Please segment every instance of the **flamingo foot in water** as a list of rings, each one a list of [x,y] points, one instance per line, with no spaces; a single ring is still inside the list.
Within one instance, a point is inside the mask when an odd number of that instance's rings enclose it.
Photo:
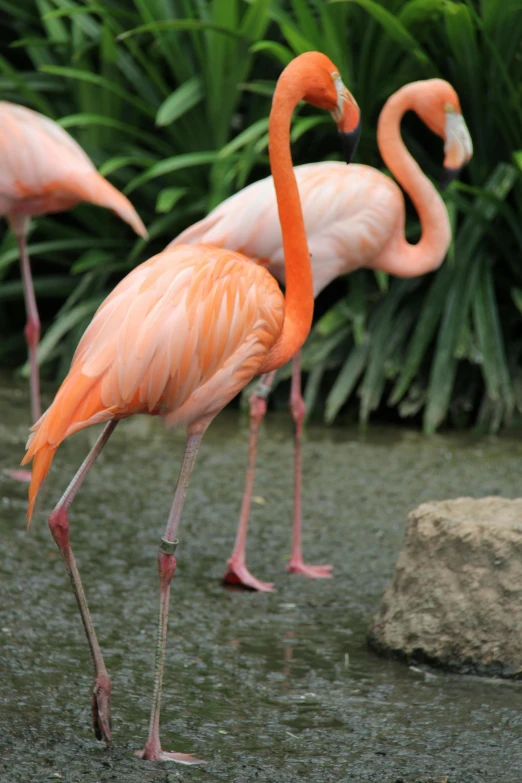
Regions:
[[[111,714],[110,703],[111,685],[109,677],[105,675],[95,676],[95,681],[92,698],[92,712],[93,728],[97,740],[105,740],[108,747],[110,745],[111,735]]]
[[[276,592],[273,583],[263,582],[254,577],[248,570],[246,566],[231,558],[228,562],[226,573],[224,575],[223,580],[226,584],[237,585],[257,591],[264,592]]]
[[[290,573],[296,573],[312,578],[332,578],[331,570],[333,569],[333,565],[328,564],[326,565],[317,565],[317,566],[305,564],[302,559],[296,559],[291,559],[287,566],[287,571]]]
[[[22,469],[6,469],[2,472],[10,478],[16,481],[27,483],[31,482],[31,471]]]
[[[204,760],[198,759],[191,755],[184,753],[163,751],[158,742],[157,745],[149,740],[143,749],[136,752],[136,756],[144,760],[157,761],[170,761],[186,765],[190,765],[203,764],[208,763]]]

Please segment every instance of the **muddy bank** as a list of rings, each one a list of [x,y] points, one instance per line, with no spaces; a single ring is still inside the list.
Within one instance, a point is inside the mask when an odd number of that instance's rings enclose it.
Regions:
[[[25,532],[25,488],[0,475],[0,677],[0,779],[1,783],[81,782],[216,781],[272,783],[383,783],[448,775],[450,783],[513,783],[522,778],[522,718],[520,685],[441,673],[378,658],[365,647],[365,629],[394,570],[408,512],[422,501],[455,496],[518,495],[522,445],[514,438],[477,440],[458,437],[425,438],[400,430],[371,430],[367,437],[342,429],[308,428],[304,453],[304,550],[309,562],[335,564],[335,579],[312,582],[284,573],[290,538],[292,467],[291,420],[282,414],[268,416],[260,446],[260,461],[249,545],[249,565],[256,577],[277,582],[278,593],[265,595],[223,589],[219,581],[232,546],[241,495],[247,446],[248,419],[224,414],[208,431],[189,493],[180,534],[178,570],[173,584],[163,712],[164,748],[191,752],[210,761],[206,767],[189,769],[137,761],[132,753],[144,743],[149,717],[157,601],[156,551],[168,512],[183,446],[181,434],[165,434],[159,422],[143,418],[121,424],[72,508],[71,517],[73,545],[113,685],[113,746],[108,752],[90,736],[90,660],[66,573],[47,528],[46,516],[95,438],[95,431],[75,435],[59,451],[29,534]],[[24,448],[27,414],[25,388],[0,380],[0,468],[14,467]]]

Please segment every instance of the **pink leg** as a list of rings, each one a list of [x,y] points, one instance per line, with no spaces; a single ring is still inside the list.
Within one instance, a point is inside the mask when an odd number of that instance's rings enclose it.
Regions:
[[[301,506],[302,484],[301,449],[302,428],[305,412],[305,405],[301,393],[300,351],[292,359],[292,376],[290,405],[295,424],[294,496],[294,511],[291,556],[286,569],[291,573],[298,573],[313,578],[330,578],[333,565],[312,566],[304,563],[302,554],[301,537],[301,529],[302,515]]]
[[[158,564],[160,587],[160,606],[155,665],[153,700],[148,738],[143,750],[136,753],[141,759],[157,761],[174,761],[185,764],[196,764],[205,762],[183,753],[162,751],[159,734],[160,720],[160,707],[164,665],[170,591],[170,586],[176,567],[175,551],[178,543],[175,539],[190,478],[196,459],[202,434],[188,435],[184,457],[164,538],[161,542],[158,557]]]
[[[227,570],[224,576],[225,583],[240,585],[259,591],[274,591],[273,584],[258,580],[247,570],[245,554],[247,531],[250,512],[254,480],[258,437],[260,425],[266,412],[266,401],[277,371],[262,376],[249,400],[250,406],[250,424],[249,457],[246,475],[244,492],[236,538],[232,554],[227,563]]]
[[[37,308],[29,259],[26,246],[26,239],[27,221],[21,221],[16,232],[18,242],[27,320],[25,328],[25,335],[28,348],[30,367],[30,386],[32,423],[36,422],[40,417],[41,413],[40,404],[39,374],[38,367],[37,351],[40,335],[40,321]],[[31,479],[31,472],[23,469],[5,470],[5,472],[11,479],[29,483]]]
[[[94,732],[97,739],[106,741],[109,746],[111,737],[110,698],[111,685],[97,638],[95,633],[79,573],[70,544],[68,510],[90,469],[115,428],[117,420],[108,423],[91,451],[81,466],[49,518],[49,526],[54,539],[65,561],[72,584],[86,634],[94,667],[94,685],[92,699],[92,715]]]
[[[26,236],[25,232],[17,236],[19,246],[21,267],[27,318],[25,329],[25,335],[28,348],[30,368],[31,411],[33,424],[39,419],[41,414],[38,361],[37,350],[40,337],[40,321],[36,301],[29,259],[26,244]]]

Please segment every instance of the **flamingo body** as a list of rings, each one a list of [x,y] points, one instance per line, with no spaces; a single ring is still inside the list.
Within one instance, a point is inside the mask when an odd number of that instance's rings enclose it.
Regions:
[[[87,201],[112,210],[142,237],[148,237],[145,227],[129,200],[100,175],[87,155],[65,130],[48,118],[23,106],[0,101],[0,217],[6,217],[18,242],[27,319],[25,331],[30,367],[31,410],[33,423],[40,417],[40,391],[37,349],[40,337],[40,323],[26,241],[30,217],[59,212],[72,208],[82,201]],[[27,471],[5,471],[13,478],[26,481],[31,479]]]
[[[100,175],[87,155],[65,130],[48,118],[23,106],[6,102],[0,102],[0,215],[16,220],[16,216],[34,216],[67,210],[75,206],[82,201],[88,201],[113,210],[141,236],[146,236],[146,230],[141,220],[127,198]]]
[[[278,80],[269,121],[270,161],[275,181],[286,261],[286,291],[284,297],[275,278],[265,269],[236,252],[201,244],[179,246],[156,256],[131,272],[102,304],[76,350],[70,370],[48,411],[34,424],[24,462],[34,460],[27,515],[31,518],[38,489],[62,440],[78,430],[99,422],[106,422],[104,430],[50,516],[49,527],[65,561],[79,607],[94,666],[92,712],[95,737],[111,742],[110,683],[71,546],[68,509],[86,476],[120,419],[138,413],[164,416],[167,426],[185,425],[188,437],[171,509],[158,554],[160,605],[152,706],[148,738],[139,756],[147,760],[199,763],[199,759],[162,749],[160,739],[160,707],[171,583],[176,569],[176,536],[191,475],[202,436],[215,415],[254,375],[272,370],[287,362],[303,344],[311,325],[313,309],[312,275],[298,190],[293,173],[289,139],[292,112],[301,98],[330,112],[343,138],[345,152],[350,158],[358,138],[359,108],[344,86],[335,65],[322,53],[308,52],[289,63]]]
[[[319,294],[331,281],[360,267],[379,267],[379,258],[384,248],[393,243],[394,236],[404,232],[405,213],[404,198],[398,185],[386,175],[367,165],[334,162],[304,164],[294,168],[301,201],[311,259],[315,297]],[[267,177],[248,186],[219,205],[205,218],[187,229],[169,244],[168,248],[187,243],[205,243],[239,251],[266,267],[281,283],[285,283],[285,275],[281,228],[278,220],[273,177]]]
[[[30,498],[31,513],[39,486],[49,468],[57,446],[69,435],[93,424],[143,413],[163,416],[167,426],[185,426],[189,432],[199,432],[257,374],[268,351],[280,334],[284,318],[284,298],[275,280],[267,271],[235,252],[192,245],[177,247],[154,257],[136,268],[120,282],[100,307],[77,347],[70,370],[50,407],[33,428],[24,462],[34,459]]]
[[[411,245],[405,238],[405,202],[402,190],[394,180],[370,166],[332,162],[313,163],[295,167],[294,173],[298,186],[311,261],[314,298],[335,278],[363,267],[379,270],[403,277],[417,276],[434,270],[443,262],[451,240],[451,230],[447,211],[440,195],[408,153],[400,135],[400,121],[406,111],[414,110],[431,129],[445,140],[445,168],[454,176],[472,155],[472,143],[460,111],[458,96],[448,83],[438,78],[407,84],[388,100],[380,115],[377,136],[380,151],[389,169],[410,196],[419,215],[422,232],[418,244]],[[168,247],[187,242],[205,243],[240,251],[269,270],[281,283],[285,283],[285,256],[272,176],[248,186],[219,205],[207,217],[185,230]],[[274,585],[255,579],[246,567],[246,536],[251,503],[259,427],[266,410],[266,401],[276,373],[264,375],[250,399],[251,420],[249,458],[236,541],[225,575],[225,581],[259,590],[272,590]],[[305,408],[301,392],[300,358],[298,353],[293,360],[290,407],[296,426],[294,472],[294,515],[291,555],[287,570],[314,578],[330,577],[331,566],[312,566],[304,563],[301,548],[301,439]]]

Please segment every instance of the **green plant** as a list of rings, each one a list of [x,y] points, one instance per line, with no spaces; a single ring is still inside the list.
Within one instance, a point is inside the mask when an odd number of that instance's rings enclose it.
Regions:
[[[288,48],[287,57],[318,46],[333,52],[352,51],[352,59],[345,63],[365,118],[374,128],[382,101],[397,87],[416,78],[439,76],[451,82],[458,91],[475,146],[475,155],[462,177],[471,184],[455,183],[445,197],[454,228],[454,240],[447,260],[437,273],[416,281],[387,280],[385,276],[361,271],[347,279],[347,293],[317,322],[304,352],[303,363],[311,372],[306,401],[311,408],[324,401],[325,421],[333,421],[355,390],[360,400],[359,415],[363,424],[380,405],[396,406],[401,417],[423,413],[424,430],[431,433],[449,418],[458,425],[477,422],[481,428],[493,430],[510,421],[516,406],[521,409],[514,390],[519,379],[522,233],[520,229],[522,182],[512,157],[522,138],[522,112],[520,104],[522,19],[516,0],[477,3],[446,0],[390,0],[378,3],[373,0],[333,0],[331,5],[292,0],[289,13],[273,13]],[[407,142],[427,172],[437,172],[430,155],[406,129]],[[374,136],[367,134],[361,147],[367,163],[375,158]],[[323,378],[327,381],[328,391],[323,395]]]
[[[318,48],[333,58],[361,106],[364,127],[357,160],[381,167],[374,131],[385,98],[407,81],[434,76],[446,77],[458,91],[475,146],[472,162],[445,195],[455,234],[448,258],[437,273],[414,281],[393,280],[382,274],[360,271],[337,283],[318,301],[319,316],[302,358],[309,372],[306,394],[309,407],[332,422],[357,395],[363,424],[375,410],[392,407],[401,417],[422,416],[425,430],[431,432],[446,422],[497,430],[519,408],[522,299],[521,259],[522,157],[521,59],[522,21],[518,0],[331,0],[111,0],[104,2],[77,0],[0,0],[9,47],[0,57],[0,88],[5,99],[23,102],[56,119],[73,133],[105,175],[127,192],[149,228],[151,241],[136,240],[114,217],[90,206],[36,221],[30,247],[46,331],[40,351],[45,372],[60,377],[66,370],[77,341],[98,303],[128,269],[163,248],[172,237],[244,184],[267,174],[267,116],[275,79],[282,65],[299,52]],[[23,358],[23,303],[13,238],[6,232],[0,245],[0,364]],[[293,127],[295,163],[334,157],[330,125],[312,111],[304,110]],[[441,145],[407,118],[403,127],[406,141],[428,175],[436,177],[440,167]],[[413,242],[418,228],[415,214],[410,214],[407,231]]]

